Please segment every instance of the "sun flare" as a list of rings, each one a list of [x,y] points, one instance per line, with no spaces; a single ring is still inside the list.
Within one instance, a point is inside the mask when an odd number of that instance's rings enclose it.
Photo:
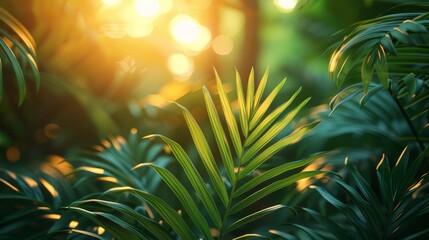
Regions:
[[[282,11],[287,12],[291,12],[296,6],[298,2],[298,0],[274,0],[274,4]]]
[[[138,15],[145,17],[156,17],[160,12],[160,4],[158,0],[137,0],[135,4],[135,9]]]
[[[211,32],[205,27],[201,25],[193,18],[185,14],[181,14],[172,19],[170,26],[170,32],[175,40],[190,49],[196,52],[202,51],[203,49],[207,47],[211,39]]]

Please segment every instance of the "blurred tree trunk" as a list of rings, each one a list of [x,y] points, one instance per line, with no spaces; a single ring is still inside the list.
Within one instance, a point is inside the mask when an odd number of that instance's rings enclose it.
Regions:
[[[242,48],[241,55],[239,61],[238,67],[239,71],[243,74],[247,74],[253,66],[255,69],[255,77],[260,75],[256,72],[257,68],[258,59],[259,51],[259,31],[258,33],[259,25],[259,17],[258,0],[246,0],[243,4],[243,13],[245,18],[244,35],[243,42],[241,48]]]

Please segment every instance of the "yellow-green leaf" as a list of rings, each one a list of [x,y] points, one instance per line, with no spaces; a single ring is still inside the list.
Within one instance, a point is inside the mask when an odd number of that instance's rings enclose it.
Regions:
[[[230,181],[234,182],[235,177],[234,170],[234,164],[233,159],[228,142],[217,112],[211,97],[206,87],[203,87],[203,93],[210,122],[214,133],[215,137],[222,159],[224,165]]]

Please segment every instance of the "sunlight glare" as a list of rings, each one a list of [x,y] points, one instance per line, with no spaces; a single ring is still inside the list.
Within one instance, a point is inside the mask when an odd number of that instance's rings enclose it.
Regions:
[[[159,0],[160,9],[159,12],[162,13],[166,13],[170,11],[173,7],[173,0]]]
[[[212,3],[212,0],[194,0],[190,1],[192,5],[200,9],[205,9],[209,8]]]
[[[34,188],[38,186],[38,183],[33,179],[29,177],[25,176],[23,176],[23,179],[28,186],[32,188]]]
[[[206,48],[211,39],[211,34],[209,30],[205,27],[199,24],[196,20],[189,16],[184,14],[182,14],[175,17],[171,22],[170,27],[170,31],[176,41],[182,44],[186,47],[196,52],[202,51],[205,47]]]
[[[107,23],[103,25],[102,24],[101,30],[104,34],[106,36],[110,38],[118,39],[124,37],[126,33],[126,28],[125,24],[117,23],[111,22],[113,23]]]
[[[97,233],[98,235],[102,235],[105,231],[106,230],[102,227],[100,225],[97,229]]]
[[[187,15],[182,14],[177,16],[172,20],[170,27],[170,30],[172,34],[175,39],[176,40],[181,43],[191,43],[196,41],[197,40],[200,33],[200,28],[198,22],[189,16]]]
[[[81,166],[83,167],[79,167],[78,170],[80,170],[90,172],[96,174],[104,174],[105,170],[102,168],[91,167]]]
[[[298,2],[298,0],[274,0],[274,3],[281,11],[286,12],[291,12],[296,6]]]
[[[219,35],[213,40],[212,47],[216,54],[221,55],[227,55],[231,53],[233,49],[233,42],[231,38],[226,35]]]
[[[134,23],[129,23],[126,28],[127,28],[126,31],[128,36],[134,38],[139,38],[147,36],[151,34],[153,30],[153,24],[150,22],[132,22]]]
[[[102,3],[107,6],[112,7],[119,5],[122,1],[123,0],[102,0]]]
[[[19,189],[18,189],[14,186],[5,180],[1,178],[0,177],[0,182],[4,183],[6,185],[12,189],[17,192],[19,192]]]
[[[181,77],[182,79],[187,80],[192,73],[194,69],[194,64],[192,58],[186,55],[181,53],[171,55],[168,59],[168,63],[167,61],[169,71],[177,76]]]
[[[138,15],[146,17],[153,17],[157,16],[160,12],[160,5],[158,1],[159,0],[137,0],[135,4],[135,9]]]
[[[43,185],[51,194],[54,198],[57,198],[59,195],[54,186],[53,186],[48,182],[44,179],[42,177],[40,180]]]
[[[118,180],[116,178],[108,176],[104,176],[106,177],[100,177],[96,179],[100,181],[115,183],[118,183]]]
[[[77,227],[79,223],[80,222],[72,220],[69,224],[69,228],[72,228],[73,229]]]
[[[55,220],[59,220],[61,217],[61,215],[59,214],[46,214],[41,217],[45,219]]]

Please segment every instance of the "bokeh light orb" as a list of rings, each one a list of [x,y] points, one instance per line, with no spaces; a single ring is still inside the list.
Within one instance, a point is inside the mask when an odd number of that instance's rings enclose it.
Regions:
[[[298,0],[274,0],[274,4],[282,11],[285,12],[289,12],[293,11],[293,10],[296,6],[298,2]]]
[[[211,33],[209,29],[205,27],[198,23],[198,21],[191,17],[185,14],[180,14],[172,19],[170,26],[170,32],[175,40],[179,43],[191,50],[197,52],[201,51],[207,47],[211,39]]]
[[[154,17],[160,14],[160,4],[158,0],[136,0],[135,5],[135,9],[138,15],[145,17]]]
[[[229,36],[225,35],[219,35],[213,40],[212,45],[212,47],[215,53],[219,55],[227,55],[231,53],[233,49],[234,45],[232,40]]]
[[[192,58],[182,53],[176,53],[169,56],[169,57],[167,61],[167,65],[170,72],[174,75],[180,80],[187,80],[193,72],[194,70],[194,63]]]

